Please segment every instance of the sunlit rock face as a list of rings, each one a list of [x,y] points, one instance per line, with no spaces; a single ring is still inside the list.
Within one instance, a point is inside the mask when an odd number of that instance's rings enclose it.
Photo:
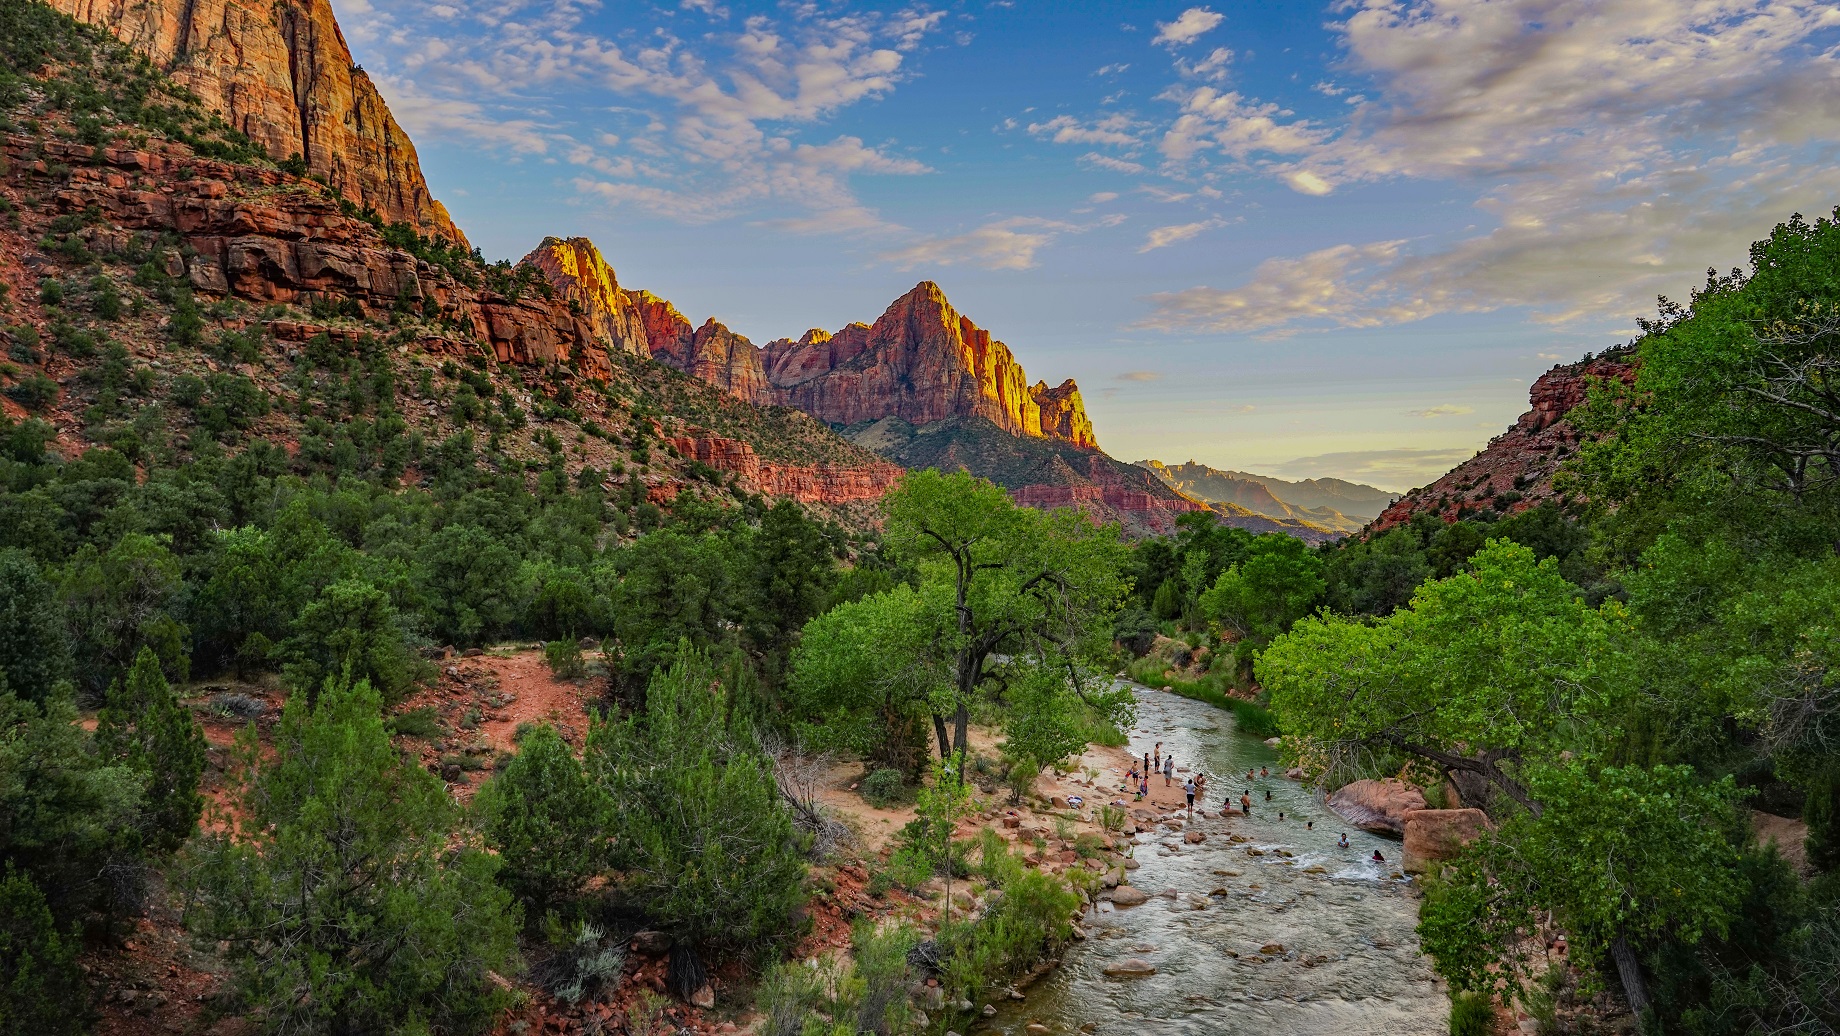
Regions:
[[[361,209],[372,209],[387,222],[408,223],[424,234],[466,244],[444,207],[431,196],[413,144],[397,123],[367,74],[355,65],[328,0],[49,0],[51,7],[112,32],[201,98],[206,109],[215,111],[281,161],[298,154],[308,169]]]
[[[522,261],[540,269],[571,309],[588,321],[605,348],[609,350],[649,356],[652,352],[642,313],[630,294],[621,289],[614,271],[591,241],[585,238],[561,239],[549,236]]]

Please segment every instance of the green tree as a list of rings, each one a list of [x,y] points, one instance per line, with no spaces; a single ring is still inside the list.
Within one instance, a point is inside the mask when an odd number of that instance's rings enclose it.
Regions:
[[[908,825],[906,847],[921,854],[930,868],[944,877],[943,915],[949,925],[951,914],[951,880],[957,854],[954,837],[958,823],[974,809],[970,793],[970,785],[956,770],[965,764],[964,758],[953,760],[934,760],[932,778],[919,789],[916,800],[916,819]]]
[[[781,662],[804,624],[822,611],[836,580],[835,550],[821,527],[807,517],[800,506],[790,499],[781,499],[762,515],[759,528],[747,543],[748,582],[752,600],[746,623],[747,637],[757,650]]]
[[[949,649],[937,641],[933,632],[948,625],[951,606],[950,587],[935,582],[920,590],[906,584],[838,606],[808,622],[792,656],[789,699],[797,719],[815,723],[806,738],[813,744],[823,740],[910,776],[918,772],[926,752],[926,725],[934,698],[951,685],[953,657]]]
[[[182,680],[188,675],[190,632],[180,620],[186,588],[181,561],[164,546],[147,535],[130,532],[105,553],[85,543],[64,570],[60,593],[65,606],[66,623],[75,649],[79,690],[99,698],[108,685],[125,671],[144,646],[153,649],[167,675]]]
[[[1730,779],[1708,784],[1688,767],[1594,768],[1577,761],[1534,769],[1529,786],[1540,808],[1516,813],[1499,831],[1471,848],[1451,876],[1428,898],[1419,929],[1424,946],[1450,981],[1465,989],[1518,991],[1546,963],[1526,949],[1526,933],[1538,930],[1547,917],[1569,934],[1575,961],[1587,971],[1606,962],[1614,964],[1632,1009],[1639,1017],[1651,1004],[1636,949],[1669,937],[1691,944],[1726,933],[1745,888],[1733,879],[1739,853],[1733,838],[1737,789]]]
[[[941,758],[965,751],[971,705],[984,685],[997,676],[989,661],[1000,650],[1065,660],[1109,649],[1112,620],[1127,590],[1120,573],[1126,554],[1115,527],[1096,527],[1085,515],[1071,509],[1044,512],[1016,506],[1002,488],[964,473],[944,474],[931,469],[907,474],[885,500],[888,543],[916,562],[924,586],[941,585],[951,588],[952,602],[949,624],[936,631],[937,642],[948,646],[953,658],[951,684],[933,693],[932,715]],[[928,609],[929,622],[943,617]]]
[[[771,763],[757,745],[751,726],[733,710],[729,689],[705,653],[684,644],[674,665],[653,678],[642,709],[623,720],[598,718],[590,727],[587,751],[588,770],[610,795],[616,820],[616,865],[626,873],[625,885],[656,919],[693,947],[717,950],[749,946],[787,933],[790,914],[798,904],[805,867],[800,840],[773,777]]]
[[[312,697],[329,678],[363,679],[390,701],[400,700],[414,684],[423,666],[406,644],[400,618],[386,593],[364,581],[346,580],[332,584],[302,610],[292,624],[292,635],[280,645],[278,654],[287,661],[283,669],[292,687]]]
[[[382,721],[377,693],[364,682],[329,687],[312,704],[304,694],[290,697],[266,754],[251,729],[239,740],[237,767],[230,780],[233,830],[210,832],[194,842],[186,877],[197,905],[189,922],[202,937],[225,941],[237,988],[269,1031],[347,1034],[398,1030],[417,1025],[454,1031],[479,1031],[503,999],[488,973],[508,970],[514,962],[517,909],[511,895],[495,884],[497,860],[476,847],[454,843],[456,809],[439,780],[394,749]]]
[[[1614,741],[1629,698],[1614,643],[1630,627],[1625,612],[1615,601],[1593,610],[1558,573],[1556,560],[1537,562],[1527,547],[1495,540],[1471,559],[1472,572],[1421,586],[1409,607],[1372,624],[1327,614],[1302,620],[1261,654],[1256,670],[1284,730],[1304,740],[1342,776],[1357,775],[1377,751],[1420,756],[1446,771],[1468,799],[1504,794],[1527,807],[1532,803],[1522,769],[1528,762],[1557,761],[1565,752],[1600,754]]]
[[[81,945],[75,931],[59,929],[39,890],[27,876],[17,873],[9,861],[0,882],[0,1036],[74,1036],[84,1031],[86,996],[76,958]]]
[[[502,635],[522,610],[515,594],[519,585],[517,556],[489,531],[474,525],[446,525],[428,537],[416,554],[417,583],[423,600],[423,609],[438,635],[455,644],[471,645]]]
[[[22,549],[0,549],[0,683],[28,702],[41,702],[51,695],[56,684],[70,674],[70,658],[61,609],[49,583],[41,575],[37,564]]]
[[[1263,643],[1283,632],[1313,608],[1325,589],[1321,560],[1300,540],[1281,534],[1268,534],[1257,537],[1248,548],[1244,560],[1222,572],[1213,587],[1201,595],[1200,607],[1204,614],[1221,622],[1241,638]]]
[[[206,743],[197,722],[172,692],[152,648],[143,647],[124,679],[110,685],[105,705],[99,712],[95,738],[98,751],[106,759],[127,764],[144,775],[147,783],[145,804],[148,846],[162,853],[177,849],[194,831],[204,803],[197,789],[205,764]]]
[[[607,832],[616,826],[605,791],[587,776],[568,744],[546,723],[524,734],[516,756],[503,772],[481,788],[473,802],[487,840],[503,861],[499,880],[536,910],[577,895],[589,879],[606,869],[610,859]]]
[[[142,849],[139,837],[146,779],[130,766],[109,763],[92,750],[89,738],[79,726],[68,685],[62,685],[40,703],[26,702],[0,687],[0,857],[30,876],[62,927],[86,919],[93,910],[106,910],[137,895]]]

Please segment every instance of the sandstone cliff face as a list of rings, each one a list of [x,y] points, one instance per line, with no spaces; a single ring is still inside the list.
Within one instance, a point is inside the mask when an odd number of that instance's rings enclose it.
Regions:
[[[629,293],[620,288],[615,273],[595,246],[586,238],[561,239],[549,237],[522,260],[542,271],[572,310],[587,320],[606,350],[649,356],[652,352],[640,308]]]
[[[843,466],[827,464],[799,465],[761,460],[748,443],[709,434],[698,434],[670,438],[670,443],[683,455],[720,471],[736,473],[747,488],[774,497],[787,497],[806,503],[838,504],[879,500],[904,472],[899,466],[886,463],[868,466]]]
[[[1564,416],[1584,401],[1591,381],[1599,379],[1633,382],[1636,370],[1632,356],[1609,354],[1585,362],[1555,367],[1537,379],[1530,391],[1531,408],[1504,433],[1491,441],[1486,448],[1428,486],[1407,494],[1382,512],[1367,529],[1380,533],[1421,513],[1434,514],[1449,523],[1486,506],[1509,514],[1537,506],[1555,496],[1551,480],[1562,463],[1576,453],[1581,436]]]
[[[563,263],[539,250],[532,257],[564,296],[580,300],[590,320],[622,326],[635,321],[652,357],[756,405],[790,405],[833,425],[851,425],[893,416],[918,426],[953,418],[983,418],[1013,435],[1064,441],[1086,449],[1099,448],[1076,383],[1069,380],[1051,389],[1042,381],[1032,386],[1008,347],[952,307],[937,284],[924,281],[894,303],[873,325],[853,323],[833,334],[814,328],[797,340],[781,339],[760,348],[712,318],[695,329],[669,302],[642,290],[610,293],[611,270],[602,283],[589,262]],[[593,245],[580,239],[565,243],[577,252],[593,252]]]
[[[300,154],[309,168],[355,204],[375,209],[386,221],[411,223],[425,234],[466,243],[443,206],[431,197],[413,144],[397,124],[369,77],[355,65],[328,0],[47,0],[53,8],[112,32],[199,96],[205,105],[263,146],[276,161]]]

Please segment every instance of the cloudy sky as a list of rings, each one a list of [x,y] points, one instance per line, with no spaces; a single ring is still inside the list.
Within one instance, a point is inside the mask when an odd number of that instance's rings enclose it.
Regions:
[[[1546,368],[1626,339],[1658,295],[1684,296],[1707,272],[1744,263],[1748,243],[1794,212],[1825,215],[1840,203],[1840,6],[1808,0],[1293,0],[1209,4],[994,0],[910,4],[683,0],[333,0],[352,47],[417,143],[432,188],[489,258],[518,258],[548,233],[593,237],[625,283],[669,297],[694,321],[713,314],[757,342],[874,317],[921,278],[938,281],[957,307],[1010,345],[1033,378],[1079,380],[1103,447],[1122,459],[1190,460],[1290,477],[1337,475],[1400,490],[1424,483],[1485,443],[1525,409],[1527,384]]]

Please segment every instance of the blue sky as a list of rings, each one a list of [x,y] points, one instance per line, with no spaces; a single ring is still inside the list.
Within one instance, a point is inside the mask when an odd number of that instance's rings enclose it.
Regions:
[[[488,257],[520,257],[547,234],[591,236],[623,282],[670,298],[694,321],[713,315],[758,342],[874,317],[921,278],[938,281],[958,308],[1010,345],[1033,378],[1079,380],[1103,447],[1123,459],[1190,460],[1291,477],[1337,475],[1400,490],[1426,482],[1481,446],[1525,409],[1527,385],[1550,365],[1625,340],[1659,293],[1683,297],[1713,267],[1742,265],[1748,244],[1791,213],[1826,214],[1840,201],[1840,7],[1811,0],[1349,0],[1244,4],[1039,2],[871,3],[561,0],[333,0],[352,47],[415,140],[432,189]]]

